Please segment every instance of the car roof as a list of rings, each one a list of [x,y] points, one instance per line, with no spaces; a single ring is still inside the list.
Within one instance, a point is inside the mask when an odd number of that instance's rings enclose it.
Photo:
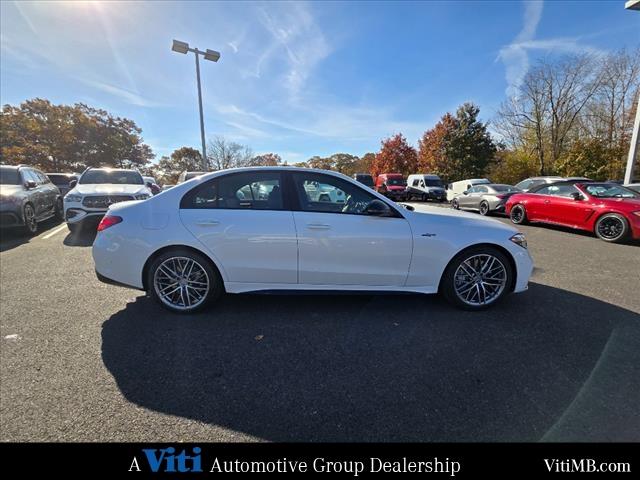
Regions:
[[[587,181],[583,180],[575,180],[564,180],[547,184],[539,185],[529,190],[529,193],[534,193],[539,190],[552,186],[572,185],[581,184],[597,183],[600,184],[613,183],[604,181],[600,182],[591,180]]]

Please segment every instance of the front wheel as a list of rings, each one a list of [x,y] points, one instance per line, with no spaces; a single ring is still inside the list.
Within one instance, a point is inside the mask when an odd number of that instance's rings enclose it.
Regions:
[[[604,241],[613,243],[622,241],[627,236],[629,229],[628,222],[622,215],[614,213],[610,213],[602,216],[596,222],[594,230],[597,237]]]
[[[489,247],[475,247],[462,252],[455,257],[448,265],[442,278],[440,290],[446,299],[452,304],[460,308],[468,310],[481,310],[489,307],[499,302],[509,293],[514,273],[508,258],[499,250]]]
[[[171,311],[179,313],[191,313],[202,309],[219,298],[224,289],[221,278],[208,259],[202,255],[186,249],[176,249],[162,254],[154,259],[148,271],[147,282],[149,294],[165,308]]]
[[[27,235],[33,235],[37,233],[38,227],[37,220],[33,206],[30,204],[26,204],[23,210],[24,226],[24,230]]]

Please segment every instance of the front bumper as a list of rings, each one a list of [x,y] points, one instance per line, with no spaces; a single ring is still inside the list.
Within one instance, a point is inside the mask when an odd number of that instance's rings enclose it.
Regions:
[[[404,191],[394,191],[388,190],[383,194],[387,197],[393,200],[398,201],[402,201],[406,199],[406,192]]]
[[[10,204],[0,206],[0,228],[7,228],[24,226],[24,222],[21,207],[11,204]]]

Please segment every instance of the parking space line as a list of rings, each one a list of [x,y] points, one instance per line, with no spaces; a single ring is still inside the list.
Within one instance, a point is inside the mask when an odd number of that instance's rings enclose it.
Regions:
[[[49,238],[63,230],[67,228],[67,227],[66,223],[58,228],[42,237],[45,240]]]

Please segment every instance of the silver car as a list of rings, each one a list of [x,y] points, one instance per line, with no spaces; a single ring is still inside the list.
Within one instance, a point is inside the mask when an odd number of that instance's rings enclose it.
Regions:
[[[474,186],[453,199],[452,204],[453,208],[458,209],[465,209],[476,210],[482,215],[487,215],[494,212],[504,212],[505,204],[509,197],[514,194],[522,191],[514,186],[503,184],[483,184]]]
[[[538,177],[531,177],[521,181],[514,186],[524,192],[526,192],[540,185],[553,183],[567,179],[559,176],[540,176]]]

